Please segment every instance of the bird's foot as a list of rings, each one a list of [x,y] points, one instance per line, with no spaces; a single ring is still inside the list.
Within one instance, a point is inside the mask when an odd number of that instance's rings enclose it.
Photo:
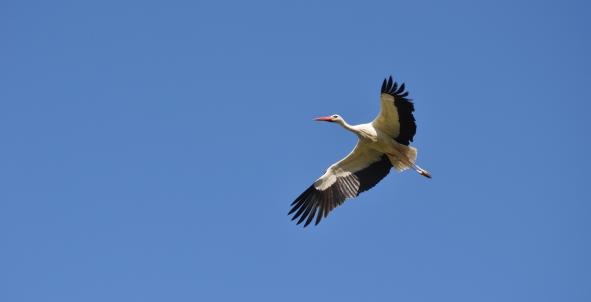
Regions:
[[[415,166],[416,171],[421,175],[430,179],[432,178],[432,175],[426,170],[417,166]]]

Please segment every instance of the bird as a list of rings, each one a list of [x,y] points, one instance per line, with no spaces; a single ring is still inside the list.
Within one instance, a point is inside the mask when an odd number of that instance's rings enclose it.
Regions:
[[[315,226],[334,209],[348,199],[354,198],[373,187],[390,173],[392,166],[398,173],[411,168],[421,175],[427,178],[432,178],[431,173],[416,164],[417,149],[409,145],[415,135],[417,127],[413,114],[414,110],[413,100],[409,99],[404,82],[400,85],[390,76],[382,82],[380,98],[380,112],[372,122],[356,125],[350,125],[338,114],[316,118],[314,120],[335,123],[359,137],[356,146],[346,157],[328,167],[325,173],[321,176],[292,202],[288,215],[293,215],[291,221],[298,219],[298,225],[305,221],[304,228],[315,219]]]

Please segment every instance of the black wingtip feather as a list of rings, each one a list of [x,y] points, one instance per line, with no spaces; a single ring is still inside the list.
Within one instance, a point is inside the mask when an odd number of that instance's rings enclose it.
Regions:
[[[302,223],[307,218],[310,213],[310,212],[315,206],[315,202],[311,202],[306,206],[306,210],[302,213],[302,215],[298,221],[297,223],[298,225]]]
[[[293,206],[290,211],[289,211],[287,215],[289,216],[290,215],[294,212],[301,207],[301,204],[296,205],[298,206]]]
[[[307,208],[305,200],[299,207],[298,211],[295,214],[292,219],[293,220],[297,219],[305,210]]]
[[[400,95],[405,89],[405,83],[402,83],[399,88],[396,92],[396,94]]]
[[[318,205],[314,206],[312,212],[309,214],[308,219],[307,218],[305,225],[304,223],[304,227],[308,226],[314,218],[318,209]]]
[[[384,93],[389,94],[395,97],[398,96],[404,92],[405,88],[405,84],[401,82],[400,86],[398,86],[399,84],[393,80],[392,76],[390,76],[382,82],[381,93]]]
[[[323,212],[325,211],[325,207],[321,207],[316,219],[315,224],[316,225],[318,225],[321,220],[324,216]]]

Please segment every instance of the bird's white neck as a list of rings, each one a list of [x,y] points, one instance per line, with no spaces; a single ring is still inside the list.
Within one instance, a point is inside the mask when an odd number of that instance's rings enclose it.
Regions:
[[[357,130],[352,126],[345,121],[345,120],[341,118],[342,119],[337,120],[337,123],[347,130],[352,132],[356,134],[357,134]]]

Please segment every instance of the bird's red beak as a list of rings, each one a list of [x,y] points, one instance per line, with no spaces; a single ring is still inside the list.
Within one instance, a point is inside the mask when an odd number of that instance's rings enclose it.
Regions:
[[[323,121],[332,122],[332,118],[331,116],[328,116],[324,117],[320,117],[313,119],[316,121]]]

